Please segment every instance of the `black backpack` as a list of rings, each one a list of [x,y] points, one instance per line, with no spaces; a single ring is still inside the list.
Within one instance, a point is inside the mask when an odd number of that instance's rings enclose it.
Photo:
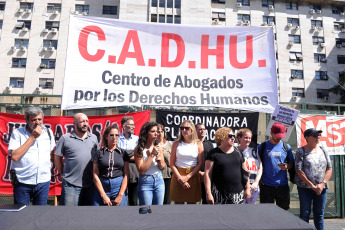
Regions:
[[[295,165],[293,161],[292,168],[290,169],[288,169],[289,177],[291,183],[295,184],[295,176],[296,174]],[[262,143],[261,146],[260,156],[262,164],[263,164],[264,157],[264,152],[266,148],[266,141]],[[290,162],[289,155],[289,149],[288,145],[284,142],[283,141],[283,146],[285,150],[287,153],[287,159],[286,157],[287,162]]]

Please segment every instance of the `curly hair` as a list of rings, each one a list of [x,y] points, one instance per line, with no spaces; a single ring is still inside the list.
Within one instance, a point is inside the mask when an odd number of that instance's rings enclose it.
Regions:
[[[119,128],[117,124],[113,124],[113,125],[106,127],[104,131],[103,132],[101,140],[101,146],[104,147],[108,147],[108,144],[107,137],[112,129],[114,129],[118,131],[118,133],[120,133]]]
[[[193,121],[187,120],[186,120],[181,123],[180,127],[182,127],[186,124],[188,124],[191,129],[192,133],[191,131],[191,142],[194,143],[198,142],[199,140],[197,135],[195,125],[191,122]],[[184,142],[184,138],[181,132],[180,132],[177,140],[179,141],[177,142]]]
[[[219,128],[215,133],[215,142],[219,144],[220,144],[227,138],[229,133],[234,131],[230,128],[226,127],[221,127],[223,128]]]
[[[146,142],[147,144],[147,140],[148,132],[154,127],[159,125],[155,122],[146,122],[142,127],[140,131],[138,143],[138,148],[137,152],[139,157],[142,157],[143,155],[143,151],[145,147]]]
[[[246,133],[250,133],[252,136],[252,133],[250,129],[244,128],[239,130],[238,129],[236,136],[238,138],[239,138],[243,137]]]

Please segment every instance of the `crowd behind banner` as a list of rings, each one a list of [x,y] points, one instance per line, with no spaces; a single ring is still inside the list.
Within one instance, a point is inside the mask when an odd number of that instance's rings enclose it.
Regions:
[[[252,142],[253,133],[248,124],[257,127],[258,114],[247,114],[247,116],[220,116],[216,114],[187,114],[159,111],[157,120],[167,124],[177,122],[179,132],[174,142],[168,141],[168,131],[173,130],[155,122],[149,121],[150,111],[117,117],[118,121],[97,117],[106,123],[91,123],[86,114],[78,113],[74,115],[72,125],[64,125],[71,130],[63,135],[57,135],[57,131],[62,124],[46,125],[43,111],[37,107],[28,107],[25,112],[25,123],[7,122],[15,125],[3,132],[3,142],[8,141],[8,154],[10,177],[13,188],[14,203],[28,205],[46,205],[51,181],[51,171],[55,170],[50,164],[54,161],[58,176],[62,180],[60,204],[70,206],[97,206],[101,205],[116,206],[139,205],[159,205],[168,204],[172,201],[176,204],[194,204],[200,202],[204,204],[255,204],[259,195],[260,203],[274,203],[287,211],[290,207],[290,193],[288,183],[288,171],[291,183],[296,183],[300,199],[300,218],[308,222],[313,202],[314,225],[318,229],[323,229],[323,219],[328,189],[328,182],[332,174],[332,165],[327,151],[319,145],[323,131],[312,128],[305,129],[303,133],[306,144],[297,150],[295,160],[290,145],[282,141],[287,130],[283,124],[275,122],[270,129],[270,139],[253,148],[249,146]],[[212,136],[217,148],[208,140],[206,125],[216,124],[221,127],[212,127],[215,131]]]
[[[1,176],[0,183],[0,194],[12,194],[12,187],[10,181],[11,158],[8,152],[8,146],[12,132],[16,129],[27,125],[23,115],[0,113],[0,172]],[[44,125],[52,130],[56,143],[65,134],[70,133],[74,129],[73,120],[73,116],[44,116]],[[117,115],[89,116],[89,131],[96,136],[98,141],[100,142],[102,133],[104,128],[112,124],[118,124],[120,127],[121,120],[124,114],[119,114]],[[58,175],[54,165],[52,163],[51,176],[51,183],[49,195],[60,195],[61,191],[61,185],[62,179],[60,175]],[[134,130],[134,134],[138,135],[142,125],[149,120],[151,113],[150,109],[148,111],[132,113],[128,113],[128,115],[133,116],[136,122],[138,128]]]

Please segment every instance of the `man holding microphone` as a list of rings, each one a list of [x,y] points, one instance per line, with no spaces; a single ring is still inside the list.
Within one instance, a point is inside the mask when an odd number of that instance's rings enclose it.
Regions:
[[[14,186],[13,192],[15,204],[22,204],[29,205],[32,198],[33,200],[33,205],[46,205],[47,203],[49,189],[51,177],[51,159],[55,145],[54,137],[52,131],[43,126],[43,121],[44,115],[42,110],[38,107],[28,107],[25,112],[26,126],[17,129],[13,131],[8,148],[8,152],[11,156],[12,162],[12,169],[16,172],[12,174],[11,180]]]

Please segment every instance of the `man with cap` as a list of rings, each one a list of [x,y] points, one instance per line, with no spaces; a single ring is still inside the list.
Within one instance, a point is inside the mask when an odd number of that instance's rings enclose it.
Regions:
[[[276,203],[280,207],[288,211],[290,202],[290,198],[287,174],[287,169],[292,169],[294,162],[294,160],[291,148],[288,144],[285,143],[280,139],[285,138],[285,127],[280,123],[275,122],[271,128],[271,135],[270,139],[264,142],[258,146],[258,152],[262,161],[263,168],[263,172],[260,187],[260,203]]]

